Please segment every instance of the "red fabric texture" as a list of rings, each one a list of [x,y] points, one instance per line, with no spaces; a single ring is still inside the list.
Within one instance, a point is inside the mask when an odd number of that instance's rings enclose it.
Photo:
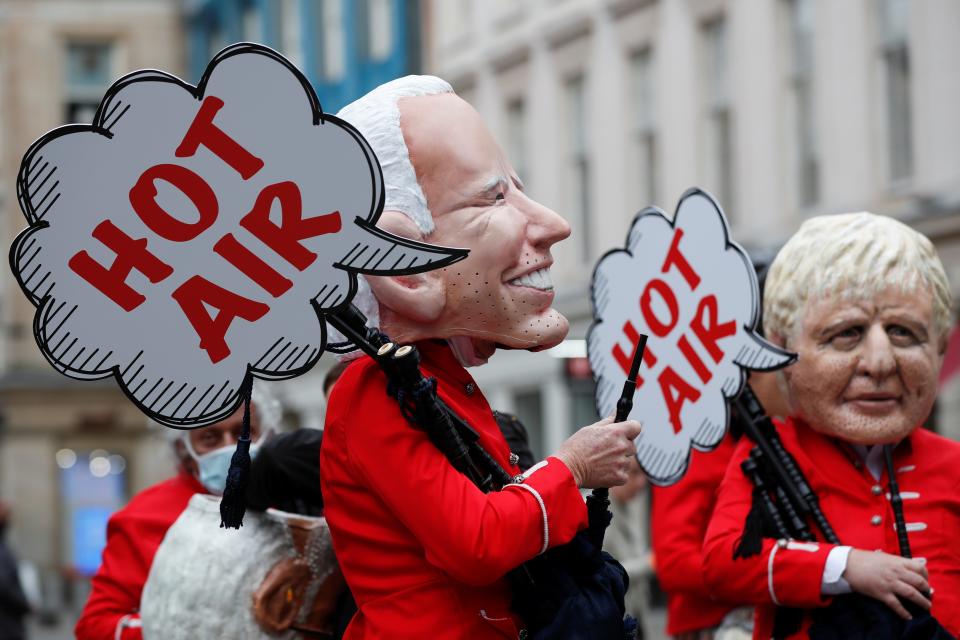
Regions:
[[[133,497],[127,506],[112,515],[107,526],[107,542],[102,555],[102,564],[92,580],[90,596],[75,627],[76,640],[113,640],[119,624],[125,616],[138,617],[141,594],[156,552],[167,531],[183,511],[194,494],[206,492],[202,485],[190,475],[182,472],[176,476],[146,489]],[[142,637],[140,627],[123,629],[121,640],[138,640]]]
[[[771,638],[775,609],[770,590],[782,605],[808,609],[825,606],[830,600],[820,595],[822,574],[831,545],[825,543],[807,544],[792,543],[784,549],[768,538],[759,554],[746,559],[732,559],[751,503],[752,486],[739,467],[753,445],[745,439],[740,442],[725,475],[704,545],[704,572],[707,584],[720,595],[757,605],[754,638]],[[905,521],[918,529],[909,533],[913,557],[926,557],[930,585],[935,591],[932,614],[954,635],[960,634],[960,555],[955,540],[960,524],[960,444],[919,428],[894,450],[894,464],[902,497]],[[850,446],[815,431],[800,422],[789,420],[777,426],[785,448],[792,454],[819,499],[822,510],[842,543],[863,550],[880,550],[893,554],[899,553],[892,509],[887,494],[886,470],[877,482]],[[807,620],[797,638],[806,637]],[[873,516],[880,516],[880,524],[872,524]]]
[[[687,474],[678,482],[668,487],[654,487],[652,491],[652,510],[651,521],[655,571],[660,585],[667,595],[667,633],[673,635],[715,627],[735,605],[716,600],[704,582],[702,568],[702,546],[716,499],[716,493],[736,445],[729,432],[715,450],[708,453],[694,451]]]
[[[960,370],[960,326],[955,326],[950,334],[939,377],[939,384],[941,388],[949,382]]]
[[[522,487],[510,486],[499,492],[484,495],[464,476],[455,470],[424,432],[402,418],[396,401],[385,393],[385,377],[377,365],[367,357],[350,365],[331,393],[321,457],[321,484],[334,547],[344,575],[360,608],[347,630],[345,640],[445,638],[517,638],[521,623],[510,611],[510,590],[503,575],[540,552],[544,543],[544,515],[533,488],[546,508],[549,547],[568,542],[587,524],[585,504],[568,468],[556,458],[548,458],[547,465],[532,473]],[[520,471],[508,463],[509,450],[488,405],[470,377],[443,342],[418,343],[425,375],[437,377],[440,397],[478,432],[480,445],[511,473]]]

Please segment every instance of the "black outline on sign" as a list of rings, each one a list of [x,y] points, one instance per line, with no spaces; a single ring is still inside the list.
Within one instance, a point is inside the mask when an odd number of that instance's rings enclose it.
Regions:
[[[14,239],[9,255],[10,268],[22,291],[36,308],[33,325],[34,336],[45,358],[62,374],[78,380],[94,380],[114,376],[127,398],[150,418],[169,427],[190,429],[208,425],[230,416],[240,406],[243,375],[235,388],[228,390],[229,379],[209,398],[216,384],[205,390],[189,411],[194,410],[207,400],[200,417],[178,419],[159,415],[159,411],[175,404],[174,416],[198,390],[181,379],[172,396],[164,397],[175,381],[142,380],[132,393],[129,387],[144,365],[126,382],[123,377],[144,352],[139,353],[130,362],[115,365],[105,370],[83,371],[82,367],[90,363],[101,348],[96,348],[93,353],[72,352],[73,346],[64,335],[55,349],[44,348],[48,324],[58,320],[62,324],[66,316],[58,317],[63,308],[51,309],[53,301],[50,295],[56,283],[51,281],[42,294],[33,293],[47,283],[48,272],[39,284],[29,285],[37,274],[22,279],[21,267],[32,260],[39,251],[27,254],[33,248],[32,235],[51,226],[44,218],[59,197],[58,182],[54,176],[59,167],[50,167],[40,154],[44,146],[60,136],[90,132],[112,139],[114,129],[131,105],[117,100],[117,94],[128,85],[140,82],[164,82],[176,85],[200,101],[215,67],[222,61],[239,54],[259,54],[279,62],[297,77],[311,106],[313,126],[331,125],[341,127],[355,138],[365,155],[375,195],[366,218],[356,217],[357,224],[380,240],[438,256],[419,265],[410,264],[396,270],[346,264],[347,254],[335,261],[332,266],[347,272],[349,285],[346,291],[337,291],[334,307],[322,312],[316,298],[308,301],[318,315],[320,330],[320,346],[307,353],[308,345],[297,345],[283,362],[299,351],[292,361],[296,368],[277,373],[267,371],[260,366],[270,350],[255,363],[247,363],[245,374],[269,380],[289,379],[305,373],[313,367],[325,350],[327,333],[323,315],[347,305],[356,293],[358,273],[405,275],[440,268],[464,259],[469,250],[441,247],[395,236],[374,226],[382,213],[385,198],[381,168],[370,145],[352,125],[334,115],[324,113],[313,87],[304,75],[277,51],[256,43],[238,43],[221,50],[208,64],[198,84],[194,86],[168,73],[157,70],[139,70],[121,77],[108,89],[90,125],[70,124],[53,129],[36,140],[23,156],[17,179],[17,198],[29,226]],[[161,391],[149,404],[138,401],[132,394],[147,382]],[[45,188],[42,198],[35,204],[31,195]],[[100,359],[100,367],[110,358],[111,352]],[[53,354],[62,348],[60,358]],[[79,360],[80,368],[72,366]]]
[[[731,239],[728,222],[722,208],[713,196],[704,189],[693,187],[686,190],[678,202],[673,219],[669,218],[664,211],[656,207],[647,207],[635,215],[629,227],[623,248],[612,249],[603,254],[595,266],[591,278],[591,306],[594,318],[586,334],[588,362],[595,329],[604,322],[596,317],[598,304],[596,286],[598,273],[601,265],[607,258],[619,253],[625,253],[632,258],[633,254],[630,250],[630,240],[634,229],[645,216],[656,216],[664,220],[672,229],[676,228],[676,218],[685,200],[693,196],[703,196],[712,204],[719,216],[724,234],[724,250],[732,249],[740,256],[747,268],[748,277],[753,293],[751,298],[753,305],[749,322],[742,327],[747,334],[755,339],[759,339],[756,326],[760,318],[761,310],[759,287],[754,267],[749,255],[741,246]],[[701,446],[691,437],[685,463],[680,467],[681,471],[671,476],[656,476],[657,469],[647,469],[637,456],[643,470],[654,485],[661,486],[670,486],[684,476],[689,466],[693,449],[703,452],[713,451],[723,441],[721,436],[713,446]],[[764,341],[764,347],[790,357],[787,363],[777,367],[753,369],[759,371],[770,371],[787,366],[796,360],[796,354]],[[728,394],[726,389],[722,390],[726,399],[734,397],[741,391],[746,380],[746,367],[738,363],[740,379],[735,390]],[[725,403],[725,417],[724,434],[729,424],[730,414],[729,403]],[[600,387],[597,383],[597,392],[594,398],[598,413],[600,413]],[[615,384],[611,388],[614,394],[619,393],[620,386]],[[595,382],[598,382],[596,374],[592,372]]]

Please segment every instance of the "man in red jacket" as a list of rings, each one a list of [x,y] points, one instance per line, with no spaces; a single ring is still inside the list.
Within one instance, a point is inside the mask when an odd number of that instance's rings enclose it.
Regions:
[[[960,556],[955,551],[960,515],[960,445],[920,428],[932,410],[949,326],[950,292],[944,271],[930,240],[895,220],[867,213],[810,218],[782,249],[768,273],[763,324],[771,340],[799,354],[797,362],[782,372],[791,417],[777,426],[785,448],[794,456],[842,544],[764,539],[759,554],[734,559],[751,505],[752,486],[739,467],[752,445],[743,438],[726,471],[704,545],[704,576],[707,584],[721,596],[757,605],[754,638],[771,638],[779,606],[807,611],[796,637],[806,637],[813,611],[828,606],[833,596],[853,591],[878,600],[904,619],[910,619],[904,601],[930,611],[952,634],[960,634]],[[883,446],[890,445],[913,559],[900,557]]]
[[[703,579],[701,550],[708,523],[714,507],[717,489],[736,446],[733,436],[729,432],[716,449],[708,453],[693,451],[688,471],[680,481],[668,487],[654,487],[652,494],[651,529],[655,571],[660,586],[667,596],[667,633],[678,640],[711,640],[713,631],[735,607],[733,603],[713,598]]]
[[[485,494],[454,469],[425,433],[403,419],[396,401],[385,393],[385,375],[369,358],[351,364],[333,390],[329,403],[321,461],[321,482],[334,548],[359,610],[344,636],[350,640],[389,638],[518,638],[523,623],[512,614],[505,573],[552,547],[570,541],[588,522],[579,487],[613,486],[625,482],[639,424],[604,421],[581,429],[562,445],[556,455],[536,464],[500,492]],[[396,343],[417,343],[425,375],[437,378],[440,398],[478,433],[480,445],[512,475],[520,472],[484,397],[463,365],[482,364],[498,348],[542,349],[558,344],[567,333],[567,320],[552,307],[551,246],[569,235],[569,225],[558,215],[530,198],[477,113],[438,78],[407,77],[382,86],[337,114],[358,128],[373,147],[384,170],[386,202],[379,226],[399,235],[471,250],[468,258],[442,270],[409,276],[368,278],[355,301]],[[364,301],[368,285],[375,296]]]
[[[76,640],[138,640],[142,637],[139,611],[141,594],[156,552],[167,531],[185,509],[191,497],[197,493],[222,494],[231,456],[241,433],[243,412],[242,407],[229,418],[209,427],[187,431],[169,430],[178,462],[178,475],[139,492],[124,508],[111,516],[107,526],[107,541],[103,552],[101,565],[91,582],[91,592],[75,628]],[[279,403],[263,391],[254,387],[251,417],[252,456],[262,435],[276,428],[279,422]]]

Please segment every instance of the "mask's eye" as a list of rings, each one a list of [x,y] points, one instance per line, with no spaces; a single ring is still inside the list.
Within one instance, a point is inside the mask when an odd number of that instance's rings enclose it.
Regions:
[[[206,449],[210,449],[215,447],[220,443],[216,433],[208,430],[203,430],[195,441],[198,446]]]
[[[860,340],[863,333],[863,327],[852,326],[841,329],[830,336],[829,342],[833,346],[840,349],[847,349],[856,345]]]
[[[898,346],[910,346],[919,343],[920,340],[916,334],[910,329],[901,325],[892,325],[887,328],[887,332],[890,337],[892,343]]]
[[[497,202],[506,200],[505,199],[505,194],[502,192],[498,192],[495,197],[495,199]]]

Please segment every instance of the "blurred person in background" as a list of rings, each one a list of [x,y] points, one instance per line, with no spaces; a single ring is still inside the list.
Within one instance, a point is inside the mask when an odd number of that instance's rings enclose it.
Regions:
[[[510,413],[494,410],[493,414],[496,422],[508,445],[512,455],[516,456],[517,464],[521,471],[525,471],[533,466],[536,460],[530,447],[528,433],[525,427],[518,417]]]
[[[16,558],[5,542],[5,531],[10,518],[11,509],[8,503],[0,500],[0,640],[21,640],[25,638],[24,616],[30,611],[30,606],[20,584],[18,563]]]
[[[652,559],[645,533],[641,525],[643,511],[645,507],[644,494],[648,485],[647,479],[635,457],[627,481],[624,485],[610,488],[610,508],[613,518],[604,538],[603,549],[616,558],[623,566],[629,576],[629,588],[625,597],[626,613],[638,619],[638,640],[642,640],[644,636],[642,622],[646,613],[648,596],[647,579],[652,572]]]
[[[677,640],[703,640],[749,638],[752,621],[752,609],[739,610],[735,602],[716,599],[704,581],[702,569],[702,545],[716,501],[716,493],[741,434],[735,423],[737,418],[732,414],[730,428],[718,447],[710,452],[692,451],[689,467],[682,479],[671,486],[655,487],[652,492],[651,528],[655,570],[659,585],[667,595],[667,633]],[[722,623],[729,633],[722,637],[718,632]],[[739,635],[733,630],[739,626],[744,627]]]
[[[348,364],[347,362],[338,362],[330,368],[325,375],[323,381],[323,390],[324,398],[329,402],[330,393],[332,388],[339,379],[345,370]]]
[[[102,564],[92,580],[90,596],[74,630],[77,640],[134,640],[142,638],[139,611],[141,594],[157,549],[167,531],[186,507],[191,497],[198,493],[222,495],[231,458],[242,429],[243,411],[242,405],[232,416],[206,428],[188,430],[163,429],[171,440],[178,464],[177,475],[146,489],[132,498],[128,505],[111,516],[107,526],[107,541],[102,556]],[[254,386],[251,405],[251,458],[255,457],[265,439],[279,427],[280,404],[260,386]]]

